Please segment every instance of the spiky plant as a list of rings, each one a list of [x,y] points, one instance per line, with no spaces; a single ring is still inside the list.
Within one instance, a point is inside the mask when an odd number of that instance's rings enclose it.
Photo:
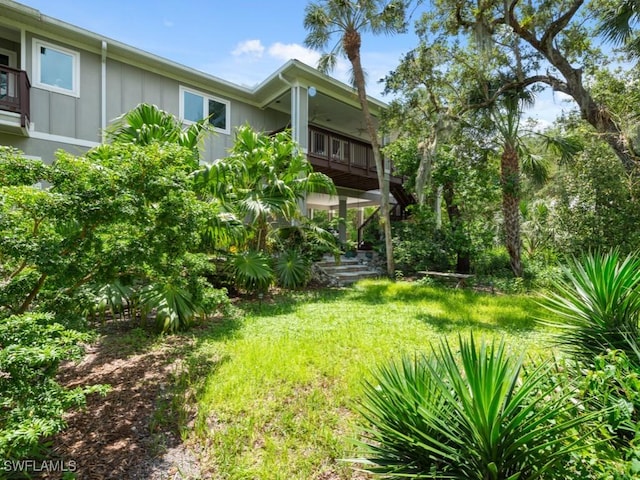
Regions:
[[[566,469],[572,451],[582,448],[589,435],[588,428],[578,429],[595,418],[595,414],[581,414],[571,399],[572,391],[555,392],[556,385],[547,380],[552,363],[544,363],[525,372],[522,356],[514,357],[508,353],[505,343],[476,343],[472,335],[468,340],[459,339],[459,353],[455,353],[445,340],[427,356],[404,357],[401,361],[378,369],[372,382],[365,384],[365,397],[360,409],[368,423],[364,435],[364,470],[392,479],[409,478],[520,480],[540,478],[551,479],[566,479]]]
[[[274,279],[273,271],[270,265],[270,258],[266,255],[260,252],[252,250],[235,255],[232,260],[234,274],[237,286],[249,292],[263,292],[268,289]]]
[[[310,263],[297,249],[290,249],[281,253],[275,260],[275,272],[277,276],[278,282],[282,287],[291,289],[305,286],[310,276]]]
[[[598,355],[604,354],[609,350],[622,350],[640,368],[639,322],[640,318],[640,256],[636,253],[630,254],[623,258],[618,250],[606,252],[589,253],[580,258],[571,258],[563,268],[565,279],[556,281],[554,285],[554,292],[546,296],[542,304],[556,316],[559,320],[543,322],[559,329],[558,341],[568,352],[589,363]]]

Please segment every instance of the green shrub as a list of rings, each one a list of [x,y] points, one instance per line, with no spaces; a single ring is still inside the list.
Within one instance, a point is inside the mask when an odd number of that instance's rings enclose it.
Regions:
[[[423,215],[415,215],[418,217],[407,221],[393,223],[393,233],[394,257],[397,269],[401,270],[406,276],[421,270],[429,270],[446,271],[451,269],[454,265],[455,255],[451,248],[451,243],[445,231],[435,227],[435,221]]]
[[[638,478],[640,474],[640,442],[639,430],[640,410],[640,375],[623,352],[613,350],[593,358],[593,364],[586,368],[580,364],[564,362],[561,378],[553,379],[557,382],[563,382],[570,378],[577,379],[578,394],[587,409],[599,413],[598,420],[600,428],[598,433],[602,441],[576,452],[575,471],[571,478],[618,479]]]
[[[364,448],[366,457],[363,462],[365,470],[390,478],[519,479],[539,478],[552,479],[566,479],[573,451],[589,441],[589,431],[577,431],[596,417],[595,413],[581,415],[579,406],[572,402],[573,390],[568,389],[558,392],[561,387],[547,381],[553,364],[547,362],[529,370],[524,370],[522,356],[513,359],[507,352],[504,342],[477,345],[472,336],[469,340],[460,339],[460,353],[456,355],[445,341],[428,356],[403,357],[401,361],[378,369],[372,382],[365,384],[365,397],[361,409],[366,420]]]
[[[86,394],[96,391],[106,392],[105,387],[99,386],[67,389],[56,382],[55,377],[60,362],[80,358],[83,352],[79,344],[88,340],[88,335],[65,327],[55,322],[51,314],[27,314],[12,316],[0,322],[0,459],[20,459],[37,454],[40,440],[61,431],[64,427],[63,413],[69,408],[84,405]]]
[[[494,247],[483,252],[476,261],[474,270],[477,275],[495,277],[513,277],[513,272],[511,268],[510,259],[509,255],[505,247]]]
[[[543,305],[558,317],[559,321],[547,322],[562,330],[557,340],[567,351],[588,363],[592,363],[594,358],[611,350],[622,350],[636,367],[640,369],[640,346],[638,342],[640,313],[640,256],[631,253],[623,259],[617,250],[605,253],[601,252],[587,254],[580,259],[572,258],[563,269],[566,278],[554,283],[555,291],[546,296]]]

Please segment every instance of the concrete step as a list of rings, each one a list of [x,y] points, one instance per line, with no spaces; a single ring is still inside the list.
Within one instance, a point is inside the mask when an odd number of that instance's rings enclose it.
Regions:
[[[381,273],[367,264],[367,258],[364,255],[356,257],[341,257],[339,263],[332,257],[326,256],[320,261],[314,264],[321,269],[324,274],[331,278],[332,284],[341,285],[346,285],[354,283],[362,279],[379,277]]]
[[[340,262],[336,262],[335,260],[324,259],[315,263],[322,267],[330,267],[339,265],[342,266],[358,266],[362,264],[361,261],[356,258],[341,258]]]

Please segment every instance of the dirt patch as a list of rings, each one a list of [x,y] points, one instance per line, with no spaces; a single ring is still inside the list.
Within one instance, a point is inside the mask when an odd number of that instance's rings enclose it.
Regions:
[[[174,383],[179,354],[189,348],[190,338],[178,336],[165,337],[160,343],[156,333],[133,327],[124,322],[114,322],[96,343],[87,347],[87,354],[81,363],[63,365],[58,379],[64,386],[73,387],[108,383],[112,388],[105,397],[95,394],[88,397],[86,409],[68,413],[66,417],[68,428],[52,439],[53,455],[67,464],[75,463],[77,478],[84,480],[123,479],[140,479],[199,478],[197,455],[182,444],[177,428],[171,398],[175,391]],[[43,478],[60,478],[58,474]]]

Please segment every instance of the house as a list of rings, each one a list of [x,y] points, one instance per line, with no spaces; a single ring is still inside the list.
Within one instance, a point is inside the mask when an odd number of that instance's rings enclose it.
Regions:
[[[203,162],[211,162],[224,156],[233,143],[235,127],[247,123],[259,131],[276,131],[290,126],[294,137],[317,171],[324,172],[332,178],[338,189],[338,197],[311,194],[306,201],[307,209],[336,209],[343,218],[347,209],[377,204],[377,177],[371,147],[364,130],[358,98],[352,88],[296,60],[291,60],[254,88],[240,86],[45,15],[34,9],[9,0],[0,0],[0,144],[17,147],[28,156],[51,162],[57,149],[79,154],[104,140],[103,133],[111,121],[143,102],[157,105],[188,123],[210,115],[216,135],[208,139],[203,152]],[[400,178],[392,176],[391,189],[400,208],[412,200],[405,195]],[[372,115],[378,115],[386,106],[380,101],[369,98]]]

